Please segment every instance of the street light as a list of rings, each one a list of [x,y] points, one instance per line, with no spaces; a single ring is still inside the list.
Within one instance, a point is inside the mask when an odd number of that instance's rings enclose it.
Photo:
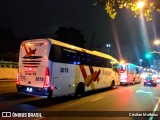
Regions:
[[[111,44],[106,44],[106,47],[108,48],[108,52],[109,54],[109,49],[111,46]]]
[[[126,61],[122,60],[121,59],[120,64],[124,64],[125,62]]]
[[[148,59],[152,58],[152,53],[151,52],[147,52],[145,55],[145,58]]]
[[[142,60],[144,59],[140,59],[140,62],[144,61]]]
[[[159,53],[160,51],[160,40],[159,39],[155,39],[157,40],[154,40],[153,44],[157,46],[157,49]]]
[[[156,45],[160,45],[160,40],[155,40],[154,43]]]
[[[142,9],[143,8],[145,4],[144,5],[144,1],[140,1],[137,3],[137,7],[140,9]]]
[[[142,65],[143,59],[138,60],[140,61],[140,65],[142,68]]]

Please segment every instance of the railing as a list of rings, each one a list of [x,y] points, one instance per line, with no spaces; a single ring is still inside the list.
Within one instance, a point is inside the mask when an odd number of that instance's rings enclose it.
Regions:
[[[12,62],[4,61],[0,61],[0,68],[18,68],[18,62]]]

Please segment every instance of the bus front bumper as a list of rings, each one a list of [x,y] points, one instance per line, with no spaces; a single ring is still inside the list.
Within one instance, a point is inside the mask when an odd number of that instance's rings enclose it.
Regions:
[[[40,96],[46,98],[51,97],[52,93],[52,91],[50,87],[44,88],[37,87],[27,86],[21,85],[17,85],[17,91],[24,94],[35,96]]]

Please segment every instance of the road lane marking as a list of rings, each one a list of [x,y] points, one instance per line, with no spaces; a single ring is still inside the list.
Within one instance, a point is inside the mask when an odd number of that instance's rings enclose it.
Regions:
[[[142,90],[136,90],[136,93],[143,93],[152,94],[152,92],[150,92]]]
[[[91,100],[93,102],[103,98],[105,97],[99,97],[99,98]]]
[[[155,96],[156,99],[159,99],[152,113],[152,114],[156,114],[154,113],[156,112],[160,102],[160,98]],[[152,115],[149,119],[149,120],[153,120],[153,116]]]

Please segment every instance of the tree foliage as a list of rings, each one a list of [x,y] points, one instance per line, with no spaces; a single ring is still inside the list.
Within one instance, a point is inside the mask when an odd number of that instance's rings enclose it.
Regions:
[[[11,29],[5,28],[4,28],[0,26],[0,62],[1,60],[8,61],[18,61],[19,46],[20,44],[18,40],[18,39],[15,34]]]
[[[85,43],[86,41],[85,42],[84,37],[82,33],[79,29],[76,29],[72,27],[68,28],[66,27],[60,27],[54,34],[54,39],[67,43],[77,46],[84,48],[85,47]]]
[[[117,14],[116,6],[118,6],[120,9],[125,8],[134,12],[135,16],[135,17],[139,17],[144,16],[148,22],[149,21],[152,20],[152,11],[156,10],[156,11],[160,12],[160,0],[98,0],[92,5],[96,5],[103,4],[105,7],[105,9],[108,15],[113,19],[115,19],[115,18]]]

